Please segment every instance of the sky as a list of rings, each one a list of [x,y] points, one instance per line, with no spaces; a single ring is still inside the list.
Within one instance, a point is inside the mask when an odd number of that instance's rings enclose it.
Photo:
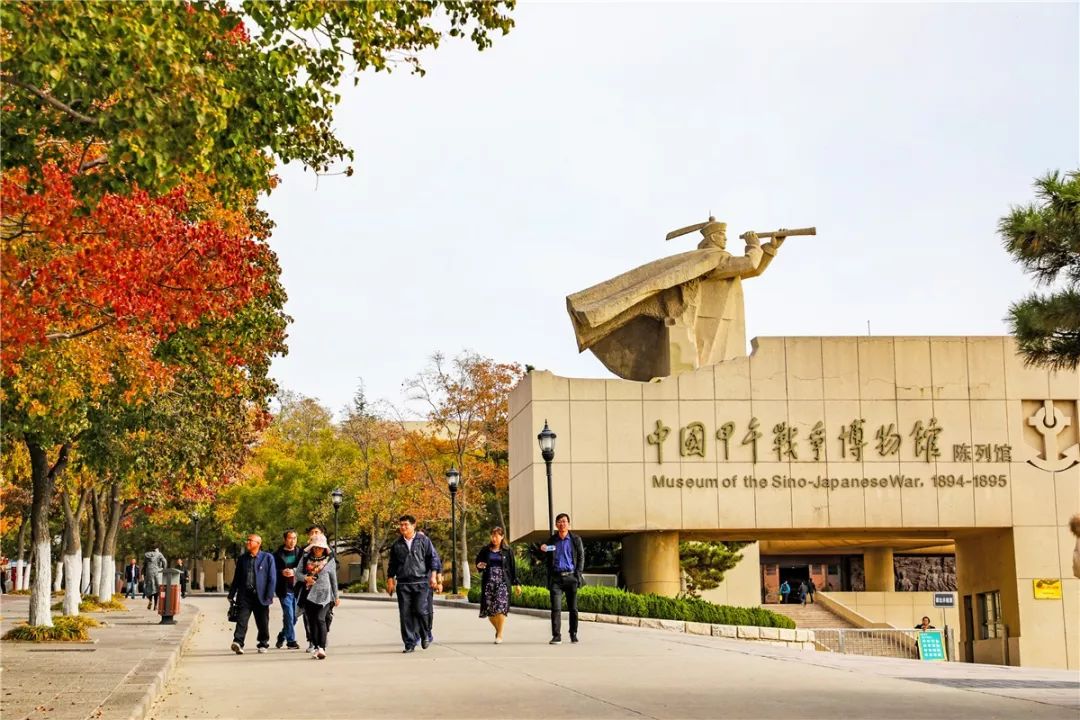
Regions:
[[[1077,3],[745,4],[651,2],[518,4],[514,29],[484,52],[451,38],[423,57],[427,75],[364,73],[355,89],[349,80],[335,118],[338,136],[356,151],[353,176],[317,177],[292,164],[279,169],[283,183],[263,204],[277,224],[271,243],[280,257],[291,317],[288,355],[275,361],[271,372],[283,388],[316,398],[335,411],[344,407],[362,381],[369,397],[403,404],[402,381],[422,370],[436,350],[451,357],[465,350],[574,377],[612,377],[590,353],[578,353],[564,297],[663,256],[695,248],[697,233],[665,243],[666,232],[714,216],[728,223],[729,250],[740,253],[745,230],[817,226],[817,236],[789,238],[766,273],[745,283],[747,336],[856,335],[872,335],[1005,335],[1007,308],[1034,287],[1002,248],[996,224],[1011,206],[1033,200],[1032,181],[1049,170],[1080,168],[1080,15]]]

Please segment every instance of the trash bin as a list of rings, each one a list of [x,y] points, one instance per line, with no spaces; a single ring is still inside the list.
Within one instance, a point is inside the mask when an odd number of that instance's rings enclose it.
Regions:
[[[171,568],[163,571],[163,578],[159,593],[158,612],[161,617],[160,624],[175,624],[174,616],[180,613],[180,570]]]

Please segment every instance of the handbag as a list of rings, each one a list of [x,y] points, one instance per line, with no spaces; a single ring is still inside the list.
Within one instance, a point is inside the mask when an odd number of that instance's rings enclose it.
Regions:
[[[234,623],[239,621],[240,609],[239,605],[235,602],[231,601],[229,607],[227,614],[227,619],[229,623]]]

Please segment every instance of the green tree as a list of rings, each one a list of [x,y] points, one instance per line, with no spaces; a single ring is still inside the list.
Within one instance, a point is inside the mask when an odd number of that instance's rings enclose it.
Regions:
[[[737,551],[746,545],[740,542],[713,542],[685,541],[679,543],[680,564],[683,571],[687,576],[687,596],[700,597],[701,592],[718,587],[726,571],[736,566],[743,556]]]
[[[1027,362],[1055,369],[1075,369],[1080,363],[1080,170],[1061,174],[1054,170],[1035,182],[1037,202],[1015,208],[998,223],[1006,250],[1035,278],[1037,285],[1054,288],[1044,294],[1034,293],[1010,306],[1009,317],[1010,330]]]
[[[493,31],[509,32],[513,0],[474,3],[461,0],[342,2],[330,0],[202,0],[139,2],[133,0],[46,2],[24,0],[0,3],[0,99],[5,111],[0,133],[6,165],[27,167],[36,179],[49,161],[61,160],[61,140],[82,148],[80,188],[95,198],[105,191],[128,192],[134,185],[158,194],[186,177],[212,176],[217,195],[225,200],[243,189],[259,192],[273,188],[273,163],[298,161],[320,172],[354,155],[334,134],[333,111],[340,98],[337,88],[345,73],[352,72],[355,85],[364,69],[388,70],[401,63],[421,73],[420,53],[438,46],[444,35],[469,38],[481,51],[490,45]]]

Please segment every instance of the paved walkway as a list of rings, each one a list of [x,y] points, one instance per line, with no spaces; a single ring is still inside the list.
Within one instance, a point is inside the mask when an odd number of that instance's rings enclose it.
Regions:
[[[126,601],[129,611],[90,614],[109,625],[90,629],[92,643],[23,643],[3,642],[0,646],[0,716],[5,720],[83,720],[90,717],[99,720],[144,718],[154,698],[163,687],[166,674],[177,662],[182,641],[198,618],[196,612],[184,612],[178,616],[176,625],[158,625],[160,617],[145,608],[145,601]],[[29,601],[27,596],[3,595],[0,634],[27,618]]]
[[[437,608],[435,623],[436,644],[425,651],[402,655],[395,604],[347,598],[336,612],[327,660],[315,661],[302,651],[281,651],[237,657],[228,650],[231,632],[224,618],[225,600],[205,597],[196,601],[205,611],[201,626],[150,717],[160,720],[187,718],[451,718],[799,718],[803,720],[849,718],[1040,719],[1077,717],[1080,678],[1077,673],[848,657],[606,624],[582,624],[580,645],[548,646],[549,626],[544,619],[512,614],[505,643],[494,646],[490,626],[476,617],[475,609]],[[276,608],[271,616],[272,628],[281,622]],[[247,645],[254,646],[254,626]]]

